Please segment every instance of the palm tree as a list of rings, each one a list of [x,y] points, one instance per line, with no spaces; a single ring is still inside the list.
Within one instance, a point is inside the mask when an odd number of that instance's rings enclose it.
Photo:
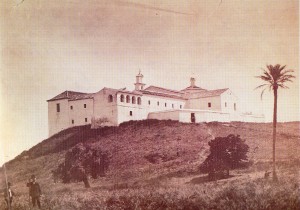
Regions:
[[[278,64],[274,66],[271,65],[267,65],[267,70],[263,69],[263,74],[256,77],[262,79],[262,80],[267,83],[258,86],[256,89],[260,88],[264,88],[261,93],[261,100],[265,90],[266,90],[268,87],[269,91],[273,90],[274,98],[273,120],[273,172],[273,181],[278,181],[277,174],[276,176],[275,161],[275,150],[276,136],[277,114],[277,104],[278,92],[278,88],[289,88],[284,84],[287,82],[292,82],[292,78],[296,78],[291,73],[295,71],[291,70],[286,70],[285,67],[287,66],[282,66]]]

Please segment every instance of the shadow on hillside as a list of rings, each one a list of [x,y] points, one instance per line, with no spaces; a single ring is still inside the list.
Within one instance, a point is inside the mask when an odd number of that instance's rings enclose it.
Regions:
[[[221,178],[213,180],[211,180],[208,176],[207,174],[206,176],[202,176],[194,178],[188,182],[185,183],[188,184],[201,184],[207,182],[211,182],[219,180],[229,179],[230,178],[234,177],[236,176],[230,175],[229,176],[225,178]]]

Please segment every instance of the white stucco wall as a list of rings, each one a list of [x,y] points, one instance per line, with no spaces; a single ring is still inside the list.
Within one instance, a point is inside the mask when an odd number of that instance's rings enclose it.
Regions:
[[[143,98],[141,95],[126,93],[118,93],[117,96],[117,106],[118,112],[117,110],[118,116],[118,124],[119,124],[126,121],[135,120],[139,120],[146,119],[146,111],[148,110],[143,109],[143,102],[144,104]],[[120,99],[122,94],[124,98],[124,100],[122,103]],[[130,98],[130,100],[127,104],[126,97],[129,96]],[[141,98],[141,104],[138,104],[138,98]],[[135,102],[133,105],[132,100],[133,96],[135,98]],[[130,111],[131,113],[133,115],[130,115]]]
[[[195,115],[195,121],[196,123],[203,122],[210,122],[214,121],[225,122],[230,122],[230,114],[216,111],[204,110],[201,111],[197,110],[185,110],[179,113],[179,121],[181,122],[185,122],[190,123],[191,121],[191,114],[194,113]]]
[[[143,99],[144,103],[143,104],[144,108],[149,110],[149,112],[153,112],[166,110],[170,110],[183,109],[185,105],[186,100],[174,98],[168,98],[159,96],[151,95],[143,95]],[[150,104],[149,106],[149,102],[150,100]],[[159,106],[158,104],[159,101]],[[180,107],[181,105],[181,109]]]
[[[158,96],[150,95],[143,95],[141,96],[132,94],[118,93],[117,98],[118,96],[117,106],[118,104],[118,124],[119,124],[125,121],[136,120],[140,120],[147,119],[149,113],[167,110],[175,110],[180,108],[180,105],[183,109],[185,102],[186,101],[182,99],[168,98]],[[129,95],[131,99],[132,99],[132,95],[136,97],[136,104],[132,104],[132,100],[128,103],[126,101],[126,96]],[[137,97],[141,97],[141,105],[137,104]],[[120,99],[121,95],[124,95],[124,102],[121,102]],[[132,116],[130,116],[130,111],[132,112]],[[158,104],[157,102],[159,102],[159,106]],[[150,100],[150,105],[149,103]]]
[[[150,113],[148,116],[149,119],[168,120],[176,120],[180,122],[192,123],[191,122],[191,114],[194,113],[196,123],[203,122],[210,122],[214,121],[225,122],[230,122],[230,115],[229,113],[225,113],[214,111],[206,110],[202,111],[196,110],[189,110],[183,109],[185,110],[173,110],[165,111]]]
[[[93,108],[94,104],[93,103],[93,99],[83,99],[79,100],[69,101],[69,125],[72,126],[77,126],[82,125],[89,124],[91,123],[91,119],[93,115]],[[86,108],[84,108],[84,104],[86,104]],[[85,118],[87,118],[87,122],[85,122]],[[75,123],[72,123],[72,119],[73,121]],[[71,110],[71,106],[73,107]]]
[[[265,121],[265,117],[262,115],[255,115],[241,114],[240,122],[241,121],[245,122],[249,122],[264,123]]]
[[[48,116],[49,136],[50,136],[62,130],[66,129],[70,127],[88,124],[91,123],[91,118],[93,115],[93,99],[84,99],[80,100],[68,101],[68,99],[62,99],[64,100],[60,100],[50,101],[48,103]],[[60,112],[57,112],[57,104],[59,104],[60,108]],[[86,108],[84,108],[84,104],[86,104]],[[87,118],[87,122],[85,122],[85,118]],[[72,105],[73,109],[70,109]],[[72,119],[73,121],[75,123],[72,123]]]
[[[240,110],[238,98],[233,94],[231,90],[228,90],[221,94],[221,111],[231,113],[239,113],[239,109]],[[234,104],[236,104],[236,109],[234,109]]]
[[[213,96],[215,97],[197,98],[193,99],[189,99],[187,104],[185,108],[187,109],[191,109],[208,110],[217,111],[221,111],[221,97],[219,96]],[[208,107],[208,103],[211,103],[211,107]]]
[[[115,91],[108,89],[102,89],[102,90],[94,94],[94,111],[93,116],[95,119],[106,118],[108,119],[110,123],[114,125],[118,125],[118,121],[117,119],[118,115],[117,110],[117,102],[116,91]],[[109,95],[112,95],[113,97],[113,102],[109,102],[109,98],[108,100]]]
[[[189,99],[189,100],[146,94],[133,93],[124,91],[122,92],[109,88],[105,88],[93,95],[94,99],[85,99],[69,101],[66,99],[63,100],[49,101],[48,106],[49,135],[52,135],[64,129],[74,126],[82,125],[91,123],[91,119],[96,120],[105,118],[109,121],[107,125],[118,125],[123,122],[133,120],[153,119],[166,120],[170,119],[190,123],[191,121],[191,114],[194,113],[195,118],[195,122],[209,122],[213,121],[226,122],[234,121],[257,122],[264,122],[264,117],[249,115],[241,115],[239,109],[240,109],[238,99],[229,89],[219,96]],[[130,103],[126,102],[126,95],[130,96]],[[60,113],[56,109],[56,104],[60,104]],[[121,95],[124,95],[124,101],[120,102]],[[141,104],[138,104],[138,97],[141,97]],[[132,97],[135,97],[135,104],[132,103]],[[112,101],[108,100],[110,95],[112,96]],[[207,107],[209,102],[212,107]],[[86,103],[86,108],[83,107]],[[72,105],[73,109],[70,108]]]
[[[147,110],[142,109],[142,108],[137,106],[119,105],[118,108],[118,124],[119,124],[126,121],[135,120],[140,120],[147,119]],[[131,112],[131,116],[130,114]]]
[[[179,112],[181,111],[177,110],[168,110],[170,111],[165,111],[149,113],[148,115],[148,119],[167,120],[172,120],[179,121]]]
[[[62,100],[49,101],[48,104],[48,124],[49,136],[51,136],[56,133],[69,127],[69,111],[68,100],[66,99],[64,99]],[[57,112],[57,104],[59,104],[60,108],[60,112]]]

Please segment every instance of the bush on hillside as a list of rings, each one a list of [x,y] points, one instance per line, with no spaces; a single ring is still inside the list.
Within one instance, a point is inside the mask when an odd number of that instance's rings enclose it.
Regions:
[[[54,177],[61,179],[64,183],[68,183],[78,181],[83,181],[86,188],[90,187],[88,179],[88,175],[95,179],[99,176],[105,176],[105,172],[108,167],[108,155],[100,150],[98,150],[87,145],[78,144],[67,152],[65,156],[65,161],[59,165],[57,169],[52,171]]]
[[[203,172],[209,174],[209,178],[212,179],[228,177],[229,175],[229,170],[239,168],[245,166],[247,162],[247,153],[249,150],[249,146],[245,142],[245,140],[242,140],[239,135],[230,134],[226,137],[217,137],[209,142],[208,144],[210,147],[210,153],[203,163],[201,164],[200,169]]]

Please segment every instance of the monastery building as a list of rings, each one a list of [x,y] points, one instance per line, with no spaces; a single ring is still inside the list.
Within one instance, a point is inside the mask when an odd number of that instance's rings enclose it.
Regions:
[[[213,90],[207,90],[196,86],[194,77],[190,79],[190,86],[182,90],[172,90],[160,87],[152,86],[145,87],[145,84],[142,82],[143,76],[140,72],[136,77],[135,90],[131,91],[124,89],[114,89],[105,87],[97,93],[86,93],[70,91],[66,91],[48,100],[48,116],[49,136],[70,127],[89,124],[94,128],[105,125],[112,126],[116,126],[123,122],[133,120],[155,119],[164,120],[175,120],[181,122],[192,123],[218,121],[219,122],[241,121],[250,122],[264,122],[264,117],[247,114],[242,114],[239,110],[239,100],[229,88]]]

